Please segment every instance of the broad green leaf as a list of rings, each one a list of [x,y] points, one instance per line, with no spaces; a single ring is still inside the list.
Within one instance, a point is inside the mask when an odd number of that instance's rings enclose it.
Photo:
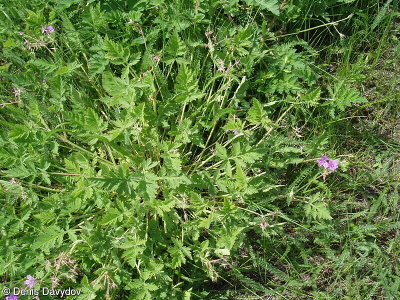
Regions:
[[[100,222],[100,225],[116,224],[117,221],[121,221],[123,219],[123,215],[118,209],[114,208],[109,208],[111,209],[108,209],[104,216],[102,218]]]
[[[217,157],[221,158],[225,160],[226,159],[228,159],[228,156],[227,151],[221,144],[217,143],[216,144],[216,153]]]
[[[30,61],[29,64],[34,65],[40,68],[41,70],[46,71],[50,73],[56,70],[57,68],[57,64],[52,61],[49,62],[49,61],[42,59],[35,59],[37,60]]]
[[[80,68],[83,65],[79,63],[75,61],[76,62],[69,63],[64,66],[59,67],[57,71],[56,70],[55,75],[60,75],[69,73],[75,70],[76,69]]]
[[[171,35],[165,48],[165,53],[163,59],[161,60],[167,64],[170,64],[176,61],[181,57],[187,54],[187,49],[184,44],[181,40],[179,36],[177,31],[175,30]]]
[[[236,164],[236,172],[234,176],[236,180],[237,187],[241,190],[244,190],[246,186],[247,180],[246,176],[240,164]],[[236,160],[235,161],[236,163]]]
[[[300,96],[300,104],[304,104],[309,107],[312,107],[318,105],[320,99],[321,89],[320,87],[309,90],[307,93]]]
[[[108,125],[107,126],[107,122],[103,121],[97,114],[94,109],[90,108],[88,108],[83,112],[71,113],[67,115],[69,115],[71,122],[71,124],[79,127],[89,132],[94,132],[98,133],[103,131],[107,129]]]
[[[261,104],[257,99],[253,99],[253,106],[248,110],[248,114],[247,119],[252,125],[257,125],[263,122],[263,119],[266,118],[266,114]]]
[[[130,53],[129,49],[125,48],[120,44],[111,40],[107,39],[104,42],[104,50],[107,51],[105,58],[109,59],[110,63],[117,65],[123,64],[128,62],[130,54]]]
[[[318,193],[310,197],[310,199],[306,205],[304,206],[304,210],[307,216],[311,216],[314,220],[331,220],[332,218],[328,209],[323,201],[323,197],[321,197],[320,193]]]
[[[178,74],[175,81],[175,90],[178,94],[176,99],[180,102],[186,103],[201,97],[205,94],[198,92],[198,83],[193,71],[185,65],[181,65],[179,69]]]
[[[83,0],[59,0],[55,2],[57,3],[57,4],[55,8],[58,11],[60,11],[65,9],[76,3],[78,3],[82,1]],[[94,1],[95,0],[90,0],[90,2]]]
[[[363,103],[368,102],[366,98],[360,95],[360,93],[354,88],[350,87],[346,85],[344,80],[341,80],[334,85],[333,89],[329,87],[328,88],[329,93],[332,99],[325,104],[334,108],[338,108],[339,110],[344,111],[346,107],[348,107],[354,104]]]
[[[265,9],[269,11],[278,16],[280,13],[279,9],[280,3],[276,0],[245,0],[244,2],[248,4],[249,5],[259,6],[261,9]]]
[[[56,247],[60,246],[63,241],[63,237],[65,233],[66,232],[56,225],[52,225],[50,226],[45,228],[44,231],[39,234],[32,246],[33,249],[40,249],[46,252],[55,247]]]
[[[101,73],[106,69],[104,68],[108,65],[109,61],[105,56],[105,53],[103,52],[99,52],[91,57],[89,60],[89,77],[92,78],[96,75]]]

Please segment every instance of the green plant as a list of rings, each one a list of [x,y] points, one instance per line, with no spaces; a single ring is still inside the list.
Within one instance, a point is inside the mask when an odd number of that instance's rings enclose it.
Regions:
[[[1,46],[0,73],[0,214],[1,234],[0,277],[3,285],[17,291],[28,287],[39,291],[42,299],[55,297],[42,291],[75,289],[66,299],[203,299],[253,297],[353,298],[396,297],[400,278],[398,266],[398,157],[393,155],[398,149],[398,141],[392,138],[384,139],[370,130],[364,135],[356,132],[365,125],[354,122],[356,115],[381,104],[384,116],[397,104],[398,89],[392,81],[388,101],[381,99],[371,101],[362,93],[365,80],[373,81],[372,71],[386,50],[379,37],[389,42],[397,2],[334,1],[126,1],[38,1],[17,1],[12,7],[0,1]],[[367,36],[379,47],[375,52],[361,53],[365,48],[356,46],[358,40]],[[332,167],[318,168],[318,157],[331,156]],[[337,69],[328,72],[323,69],[330,63],[338,64]],[[332,49],[342,49],[343,56],[332,55]],[[372,19],[376,34],[365,25]],[[323,38],[328,29],[336,32]],[[347,40],[341,34],[352,35]]]

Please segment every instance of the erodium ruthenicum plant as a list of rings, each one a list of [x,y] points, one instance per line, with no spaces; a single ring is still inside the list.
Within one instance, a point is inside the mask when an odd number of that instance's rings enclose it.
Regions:
[[[396,244],[376,244],[374,240],[384,241],[383,234],[398,230],[398,220],[391,225],[378,215],[393,212],[398,199],[396,177],[381,177],[384,168],[395,170],[396,162],[385,165],[388,154],[377,162],[363,154],[358,146],[395,149],[399,144],[370,135],[362,140],[360,116],[384,101],[371,99],[364,92],[372,70],[384,53],[382,39],[396,43],[393,25],[397,1],[288,1],[162,1],[65,0],[59,1],[15,1],[15,6],[0,0],[0,240],[0,278],[5,299],[53,299],[59,296],[71,299],[237,299],[241,296],[288,298],[308,296],[327,299],[331,291],[337,291],[334,298],[349,297],[358,298],[396,295],[399,278],[397,256],[393,257],[391,273],[378,273],[360,262],[376,256],[375,265],[384,268],[390,260],[384,251],[395,252]],[[359,295],[348,289],[359,284]],[[363,202],[364,197],[371,197],[371,207]],[[388,91],[395,95],[395,84],[389,85]],[[370,46],[356,42],[368,38]]]

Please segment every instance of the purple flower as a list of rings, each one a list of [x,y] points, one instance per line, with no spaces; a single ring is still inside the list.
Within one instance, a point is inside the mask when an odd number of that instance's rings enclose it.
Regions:
[[[5,298],[5,300],[18,300],[18,296],[17,296],[13,294]]]
[[[229,130],[235,135],[237,135],[239,132],[236,130]]]
[[[322,166],[326,168],[328,167],[328,157],[324,156],[320,157],[322,158],[317,159],[318,165],[318,166]]]
[[[324,156],[320,157],[322,158],[317,159],[318,165],[319,166],[321,167],[322,165],[325,169],[329,169],[328,168],[333,171],[337,169],[338,167],[339,161],[337,160],[330,160],[328,157]]]
[[[337,169],[338,167],[339,161],[337,160],[330,160],[328,163],[328,168],[333,171]]]
[[[30,287],[28,288],[33,288],[34,284],[35,284],[35,280],[31,275],[27,275],[27,280],[24,281],[24,284],[28,286]]]
[[[45,27],[42,27],[42,33],[48,33],[46,34],[50,33],[53,33],[54,31],[54,27],[50,25],[49,25]]]

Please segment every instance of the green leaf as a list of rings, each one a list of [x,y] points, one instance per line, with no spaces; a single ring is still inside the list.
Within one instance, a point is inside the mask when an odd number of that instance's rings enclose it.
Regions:
[[[366,98],[360,95],[360,93],[355,89],[346,85],[344,80],[341,80],[334,85],[333,89],[329,87],[328,88],[329,93],[331,97],[331,101],[330,101],[325,104],[334,108],[338,108],[339,110],[344,111],[346,107],[352,106],[352,104],[363,103],[367,102]]]
[[[270,121],[268,117],[267,118],[266,113],[263,108],[261,104],[257,99],[253,99],[253,106],[247,111],[248,115],[246,119],[249,121],[251,125],[256,125],[265,123],[265,124],[269,122]]]
[[[104,50],[107,51],[105,58],[109,59],[112,64],[118,65],[127,63],[129,59],[130,53],[129,49],[124,48],[121,44],[118,43],[108,39],[107,38],[104,42]]]
[[[387,0],[385,4],[382,9],[381,8],[379,12],[376,16],[372,24],[369,29],[369,30],[373,31],[379,24],[387,13],[388,9],[390,9],[389,5],[391,4],[392,0]],[[398,9],[398,4],[397,4],[395,5]],[[396,2],[397,3],[397,0]]]
[[[236,184],[239,189],[239,190],[243,190],[246,188],[247,178],[240,164],[236,164],[236,171],[235,176],[234,176],[236,180]]]
[[[105,53],[103,52],[99,52],[91,57],[89,60],[89,77],[92,78],[96,75],[101,73],[106,69],[104,68],[108,65],[109,61],[105,56]]]
[[[30,65],[34,65],[40,68],[41,70],[46,71],[50,73],[56,70],[57,68],[57,64],[52,61],[48,62],[47,60],[41,59],[37,59],[30,62],[29,63]]]
[[[131,59],[129,61],[129,66],[131,66],[135,65],[139,62],[141,57],[141,53],[136,53],[132,55],[131,54]]]
[[[122,221],[123,217],[123,215],[118,209],[114,208],[109,208],[105,215],[103,217],[100,222],[100,226],[101,225],[115,224],[118,221]]]
[[[181,65],[179,69],[178,74],[175,81],[175,90],[178,94],[177,100],[180,102],[186,103],[201,97],[205,94],[198,92],[198,83],[193,71],[189,69],[186,65]]]
[[[319,192],[318,194],[313,195],[305,206],[304,209],[307,216],[311,216],[314,220],[331,220],[332,218],[328,209],[325,203],[320,200],[322,200]]]
[[[319,103],[321,91],[321,89],[320,87],[309,90],[307,93],[300,96],[300,104],[303,104],[309,107],[312,107],[318,105]]]
[[[249,5],[259,6],[261,9],[265,9],[269,11],[278,16],[280,14],[279,7],[280,5],[278,1],[276,0],[245,0],[244,2],[248,4]]]
[[[148,200],[154,199],[158,191],[158,185],[156,181],[159,178],[153,173],[149,172],[149,173],[144,174],[136,173],[141,177],[138,183],[139,183],[137,187],[137,193],[141,196],[143,196],[145,200],[150,201]]]
[[[164,163],[167,168],[171,170],[177,171],[181,171],[182,163],[181,159],[180,158],[175,156],[176,155],[171,155],[171,153],[166,153],[160,156],[164,159]]]
[[[55,75],[60,75],[70,73],[76,69],[80,68],[83,65],[75,61],[71,63],[69,63],[64,66],[59,67],[57,71],[56,70]]]
[[[174,62],[180,57],[184,56],[187,52],[187,50],[184,44],[181,40],[179,36],[177,31],[175,30],[171,35],[165,48],[165,54],[163,59],[161,60],[167,64],[170,64]]]
[[[82,1],[80,0],[58,0],[55,9],[58,11],[60,11],[65,9],[76,3],[78,3]]]
[[[102,85],[104,89],[108,94],[112,96],[116,94],[122,94],[125,88],[125,86],[121,84],[113,74],[113,73],[112,73],[108,71],[102,73]]]
[[[221,144],[217,143],[216,144],[216,153],[217,157],[221,158],[225,160],[226,159],[228,159],[228,156],[227,151]]]
[[[134,82],[130,82],[129,78],[124,79],[114,76],[110,71],[105,71],[102,75],[102,84],[104,89],[110,97],[103,97],[98,99],[109,106],[122,105],[120,106],[124,108],[133,107],[137,98],[138,98],[137,93]],[[142,85],[142,87],[146,87],[148,85]]]
[[[171,267],[174,269],[178,268],[187,261],[183,253],[179,247],[171,247],[173,248],[169,248],[168,251],[170,254],[172,258],[172,263]]]
[[[103,121],[92,108],[87,108],[83,113],[81,112],[75,112],[67,114],[65,115],[68,115],[71,121],[72,125],[78,126],[86,131],[93,132],[97,132],[95,133],[101,132],[107,129],[108,125],[107,126],[107,122]]]
[[[46,252],[55,247],[57,247],[61,245],[63,240],[63,237],[65,233],[66,232],[56,225],[52,225],[50,226],[45,228],[43,232],[39,234],[32,246],[33,249],[40,249]]]

